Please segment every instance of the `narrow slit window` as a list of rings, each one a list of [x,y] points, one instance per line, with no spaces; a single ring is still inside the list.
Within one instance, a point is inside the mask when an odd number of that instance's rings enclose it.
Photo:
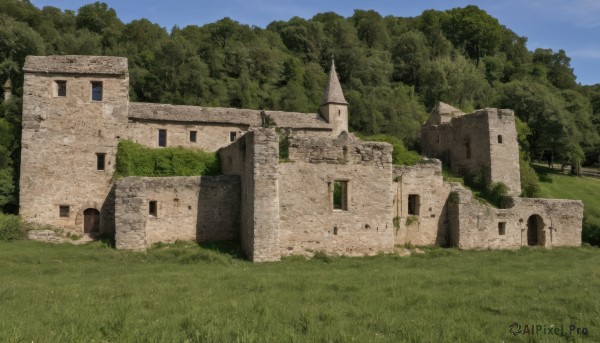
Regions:
[[[196,142],[197,140],[197,131],[190,131],[190,133],[189,138],[190,142]]]
[[[149,215],[155,217],[157,217],[157,201],[154,200],[149,202]]]
[[[498,225],[498,231],[499,235],[505,235],[506,231],[506,222],[499,222]]]
[[[66,81],[56,81],[56,96],[61,97],[66,97],[67,90],[66,87]]]
[[[231,131],[229,137],[230,142],[234,142],[237,138],[237,132],[233,131]]]
[[[165,129],[159,129],[158,132],[158,146],[161,147],[166,147],[167,145],[167,130]]]
[[[103,171],[105,170],[106,154],[104,153],[98,153],[96,154],[97,160],[97,170],[99,171]]]
[[[469,159],[471,158],[471,147],[470,142],[466,142],[465,144],[466,154],[466,158]]]
[[[60,205],[59,208],[59,216],[65,218],[70,216],[70,206],[64,205]]]
[[[337,210],[348,211],[348,181],[341,181],[337,180],[333,182],[333,209]]]
[[[420,196],[416,194],[409,194],[408,197],[408,215],[419,215],[420,205]]]
[[[95,101],[102,101],[103,97],[103,86],[102,82],[94,81],[95,82],[91,82],[92,88],[92,100]]]
[[[503,139],[502,135],[498,135],[497,138],[498,143],[501,144],[503,143]]]

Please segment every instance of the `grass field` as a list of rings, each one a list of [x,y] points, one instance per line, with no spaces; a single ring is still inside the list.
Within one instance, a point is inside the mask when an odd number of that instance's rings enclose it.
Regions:
[[[100,242],[82,246],[54,245],[28,241],[0,243],[0,342],[600,342],[600,248],[525,249],[514,251],[461,251],[453,249],[425,249],[426,254],[403,257],[388,255],[360,258],[291,258],[278,263],[253,264],[212,248],[203,248],[193,244],[180,244],[151,249],[147,254],[117,251]],[[567,334],[571,325],[586,329],[589,336],[544,334],[512,336],[508,327],[513,323],[562,327]]]

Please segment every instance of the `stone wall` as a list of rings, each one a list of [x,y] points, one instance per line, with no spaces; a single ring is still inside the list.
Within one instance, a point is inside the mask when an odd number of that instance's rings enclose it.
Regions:
[[[423,151],[426,156],[435,157],[440,159],[449,166],[453,173],[476,175],[482,173],[488,183],[493,182],[502,182],[507,185],[509,195],[518,196],[521,192],[518,142],[513,111],[493,108],[486,108],[469,114],[453,117],[450,122],[437,125],[430,123],[422,127],[422,139]]]
[[[234,144],[220,150],[220,155],[223,173],[227,175],[239,175],[241,182],[242,205],[241,214],[240,240],[242,248],[249,259],[256,262],[275,261],[280,259],[279,244],[279,177],[278,168],[279,146],[279,137],[273,128],[258,128],[250,131]]]
[[[130,120],[127,129],[127,138],[137,143],[153,148],[158,148],[158,130],[163,129],[167,130],[167,147],[173,147],[180,146],[188,148],[197,148],[212,152],[231,144],[230,135],[233,131],[238,139],[248,130],[248,126],[227,124],[197,123],[159,122],[135,120]],[[190,142],[190,131],[196,131],[196,142]]]
[[[394,196],[393,204],[394,210],[394,217],[398,218],[395,224],[395,244],[434,245],[443,246],[448,243],[447,235],[448,231],[447,202],[451,187],[449,183],[443,182],[441,161],[433,159],[425,159],[424,161],[413,166],[394,166],[393,173],[394,181],[392,185]],[[418,199],[417,215],[409,215],[409,199],[410,195],[416,195]]]
[[[116,239],[118,248],[138,249],[147,247],[157,242],[174,242],[178,240],[189,240],[201,242],[208,241],[239,240],[240,196],[239,178],[235,176],[195,176],[193,177],[128,177],[118,181],[116,187],[116,220],[117,230]],[[156,201],[156,215],[149,213],[149,201]],[[145,237],[143,240],[136,237]]]
[[[128,74],[114,75],[50,74],[26,72],[24,78],[23,118],[20,187],[20,213],[24,220],[63,228],[74,233],[82,234],[84,227],[84,210],[89,209],[100,212],[100,233],[114,232],[114,205],[111,180],[115,165],[115,156],[118,139],[124,136],[127,123],[128,103]],[[91,101],[91,81],[103,82],[103,101]],[[66,96],[58,96],[55,81],[66,81]],[[97,170],[97,157],[98,153],[105,154],[105,170]],[[59,216],[59,206],[69,206],[67,216]]]
[[[334,140],[302,137],[291,137],[289,141],[289,161],[279,163],[280,246],[282,255],[302,254],[309,255],[320,251],[328,254],[345,255],[356,255],[373,254],[384,251],[390,251],[394,244],[392,197],[391,185],[392,181],[391,146],[386,143],[364,142],[345,132]],[[333,183],[337,180],[347,182],[347,206],[346,210],[333,208]]]
[[[494,208],[474,198],[471,191],[458,184],[452,184],[452,192],[449,199],[450,236],[452,245],[463,249],[484,248],[496,249],[501,248],[516,248],[528,245],[538,245],[547,247],[558,246],[580,246],[583,215],[583,202],[576,200],[534,199],[511,197],[507,203],[509,207],[502,209]],[[530,233],[535,239],[534,244],[529,240]]]

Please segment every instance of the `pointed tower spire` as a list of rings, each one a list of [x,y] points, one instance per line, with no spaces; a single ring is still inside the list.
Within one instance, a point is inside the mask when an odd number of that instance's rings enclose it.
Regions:
[[[334,59],[332,58],[331,70],[330,71],[328,84],[326,86],[325,91],[322,98],[321,105],[332,103],[339,104],[348,104],[345,98],[337,75],[335,67]]]

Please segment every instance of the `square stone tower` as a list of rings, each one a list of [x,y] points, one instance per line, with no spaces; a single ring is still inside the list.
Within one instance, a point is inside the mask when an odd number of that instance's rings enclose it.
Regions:
[[[20,213],[25,221],[56,225],[80,234],[96,234],[114,232],[114,201],[111,197],[112,177],[115,167],[116,148],[120,138],[124,136],[127,124],[129,83],[127,59],[119,57],[79,56],[28,56],[25,62],[24,71],[22,146],[20,186]]]

